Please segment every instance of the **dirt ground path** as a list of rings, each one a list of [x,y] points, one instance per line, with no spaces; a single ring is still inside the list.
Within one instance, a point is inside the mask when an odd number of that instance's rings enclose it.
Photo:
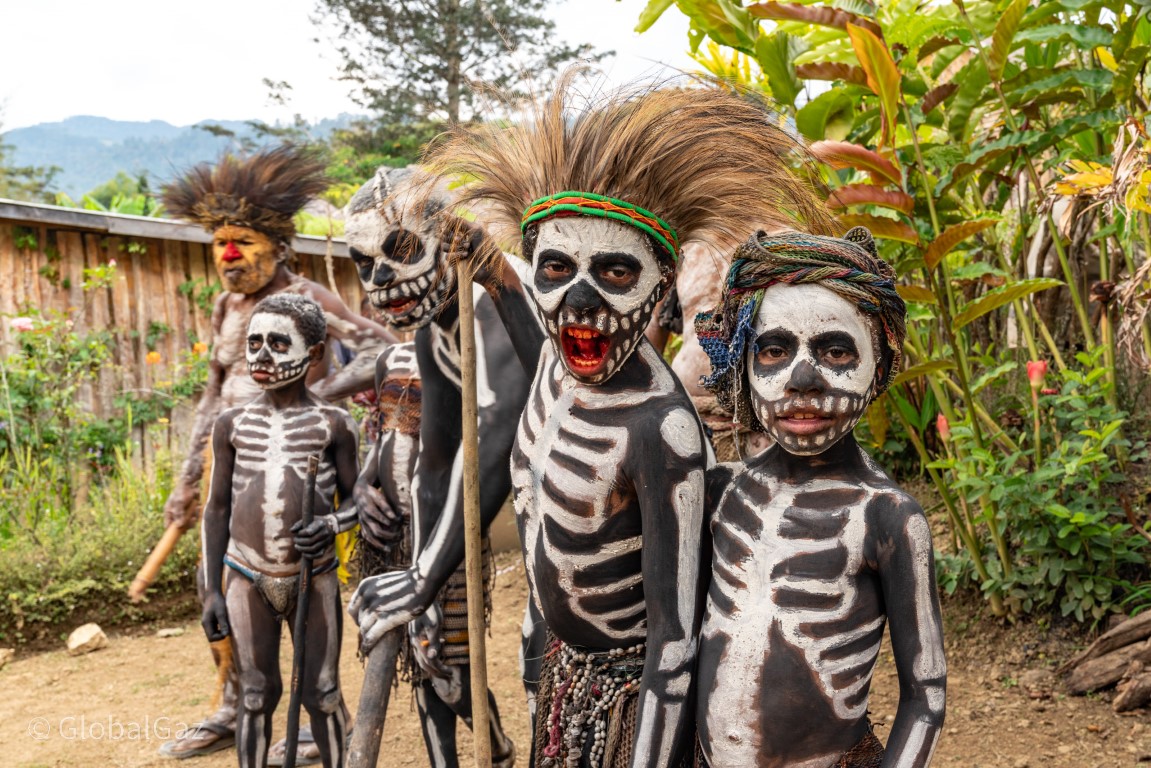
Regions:
[[[214,673],[199,625],[187,622],[182,635],[161,639],[154,634],[114,635],[108,648],[80,658],[56,651],[18,658],[0,671],[0,766],[50,766],[86,768],[93,766],[219,768],[236,765],[232,751],[178,763],[156,756],[168,733],[207,714]],[[971,621],[962,605],[947,607],[949,667],[948,718],[934,765],[979,768],[1105,768],[1151,763],[1151,733],[1146,712],[1115,716],[1105,698],[1067,698],[1053,691],[1049,670],[1056,660],[1071,654],[1065,640]],[[522,767],[527,763],[528,724],[518,672],[519,631],[526,594],[516,556],[499,557],[492,632],[489,642],[489,673],[507,730],[519,748]],[[412,698],[406,685],[393,699],[381,752],[383,766],[428,766]],[[897,705],[898,685],[886,644],[876,670],[870,706],[879,737],[885,740]],[[347,621],[341,675],[347,700],[354,711],[363,674],[355,653],[355,627]],[[464,765],[470,764],[471,739],[461,726],[459,746]],[[286,696],[275,724],[276,737],[282,736]],[[285,643],[281,654],[286,680],[290,662],[290,646]]]

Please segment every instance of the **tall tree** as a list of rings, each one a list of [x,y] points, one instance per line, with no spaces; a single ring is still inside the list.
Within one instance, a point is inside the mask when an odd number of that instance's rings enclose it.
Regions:
[[[608,53],[595,54],[590,44],[571,46],[556,38],[555,24],[544,15],[549,0],[317,0],[317,13],[335,22],[337,33],[335,45],[343,60],[343,78],[359,85],[358,101],[384,123],[405,123],[410,121],[455,122],[476,118],[477,88],[494,88],[506,93],[545,87],[558,66],[577,59],[599,60]]]

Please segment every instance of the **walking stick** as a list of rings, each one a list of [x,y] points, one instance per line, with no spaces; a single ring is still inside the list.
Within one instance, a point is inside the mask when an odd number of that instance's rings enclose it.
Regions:
[[[457,264],[462,404],[463,489],[464,511],[465,559],[468,617],[468,635],[472,705],[472,726],[475,764],[476,768],[491,768],[492,764],[487,685],[485,604],[483,592],[481,519],[479,497],[478,444],[478,411],[477,404],[475,322],[471,266],[461,259]]]
[[[396,672],[396,660],[405,635],[405,628],[401,626],[385,634],[368,653],[365,668],[363,685],[347,760],[347,768],[376,768],[390,695]]]
[[[285,747],[284,768],[295,768],[299,733],[302,690],[301,680],[304,662],[305,639],[312,573],[312,558],[304,554],[302,558],[293,634],[293,661]],[[313,523],[315,487],[319,461],[317,456],[313,455],[308,457],[308,466],[305,484],[302,513],[302,527],[306,527]]]
[[[129,587],[128,594],[131,602],[136,603],[141,601],[144,597],[146,589],[154,582],[161,568],[175,547],[178,541],[187,529],[183,527],[178,523],[172,523],[166,529],[160,540],[150,553]]]

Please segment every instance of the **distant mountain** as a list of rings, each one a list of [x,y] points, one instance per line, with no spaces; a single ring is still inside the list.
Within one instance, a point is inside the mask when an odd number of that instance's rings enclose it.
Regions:
[[[150,185],[155,189],[181,171],[198,162],[212,160],[237,140],[215,135],[194,126],[175,126],[163,121],[131,122],[92,116],[74,116],[59,122],[40,124],[8,131],[0,139],[12,148],[11,163],[23,166],[59,166],[62,170],[55,179],[54,189],[77,199],[122,171],[135,175],[147,173]],[[327,136],[334,129],[348,126],[356,117],[345,114],[333,119],[326,119],[310,127],[310,133],[318,138]],[[204,121],[196,125],[218,125],[242,137],[252,136],[254,132],[244,121]]]

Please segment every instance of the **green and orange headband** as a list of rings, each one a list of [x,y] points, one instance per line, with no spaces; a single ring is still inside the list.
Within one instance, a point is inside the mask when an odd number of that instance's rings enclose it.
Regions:
[[[564,191],[536,200],[525,209],[521,222],[521,233],[530,225],[553,217],[581,215],[593,216],[615,220],[637,228],[654,238],[659,245],[663,247],[673,260],[678,261],[679,241],[675,230],[659,217],[636,205],[619,199],[586,192]]]

